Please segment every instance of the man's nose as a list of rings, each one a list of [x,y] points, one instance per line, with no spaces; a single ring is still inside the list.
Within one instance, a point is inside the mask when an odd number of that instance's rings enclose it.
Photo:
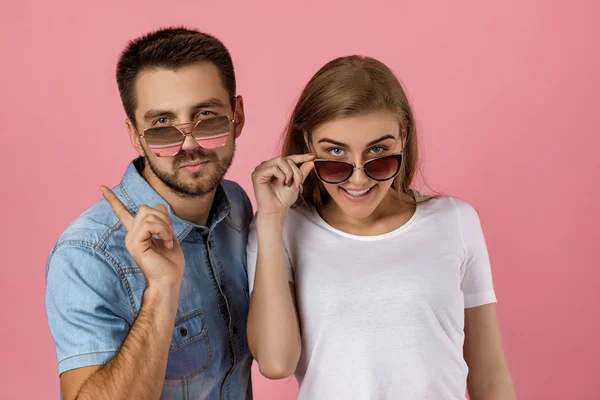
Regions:
[[[180,127],[180,130],[185,134],[185,138],[183,143],[182,146],[182,150],[191,150],[200,147],[197,141],[192,134],[194,125],[190,124],[188,125],[183,126],[185,127]]]

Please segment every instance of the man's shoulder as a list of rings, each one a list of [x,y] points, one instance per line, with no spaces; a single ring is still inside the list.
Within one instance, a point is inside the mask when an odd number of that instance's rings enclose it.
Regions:
[[[249,198],[245,190],[236,182],[228,180],[222,180],[221,185],[230,203],[233,208],[241,208],[245,212],[252,212],[252,206]]]
[[[94,251],[100,250],[102,252],[106,249],[108,241],[115,235],[122,235],[123,239],[126,233],[107,201],[102,199],[90,207],[71,222],[58,239],[52,251],[51,255],[59,248],[66,246],[71,247],[87,248]]]
[[[246,192],[237,182],[229,180],[221,180],[221,185],[223,189],[227,195],[230,200],[248,199],[248,196]]]
[[[229,202],[231,208],[230,212],[229,219],[233,221],[236,226],[248,228],[253,215],[253,209],[249,198],[245,190],[236,182],[227,180],[222,180],[221,185]]]
[[[122,271],[129,266],[129,257],[123,257],[126,252],[124,241],[126,232],[106,200],[101,200],[93,205],[72,221],[59,238],[51,250],[46,262],[46,270],[47,292],[50,297],[60,297],[68,293],[75,300],[84,287],[90,288],[97,293],[101,293],[105,296],[121,296],[124,292],[114,289],[120,287],[120,276]]]

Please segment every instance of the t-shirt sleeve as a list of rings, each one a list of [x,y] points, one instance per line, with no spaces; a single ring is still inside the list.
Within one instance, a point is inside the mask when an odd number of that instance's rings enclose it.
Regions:
[[[456,205],[458,216],[458,220],[464,251],[464,260],[461,268],[462,276],[461,289],[464,295],[464,300],[465,308],[470,308],[497,302],[492,278],[492,274],[489,257],[479,216],[476,210],[469,204],[458,200],[454,200]]]
[[[254,219],[250,226],[247,248],[247,262],[248,272],[249,290],[251,295],[253,289],[256,270],[257,260],[258,239],[256,229],[256,220]],[[288,281],[294,283],[294,278],[293,267],[288,253],[284,244],[284,260],[286,271],[287,271]]]
[[[63,245],[54,251],[48,261],[47,269],[45,306],[50,330],[56,347],[59,374],[69,370],[94,365],[101,365],[110,361],[119,350],[129,331],[130,325],[125,316],[132,317],[126,293],[116,272],[108,262],[87,246]]]

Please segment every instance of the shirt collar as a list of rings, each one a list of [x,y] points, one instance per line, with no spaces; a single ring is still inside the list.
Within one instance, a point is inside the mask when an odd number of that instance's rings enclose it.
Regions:
[[[132,161],[128,167],[124,175],[120,184],[116,189],[115,193],[134,216],[136,215],[141,205],[146,205],[150,207],[155,207],[159,204],[165,205],[172,220],[173,228],[177,237],[182,240],[195,228],[208,229],[184,220],[175,215],[171,207],[152,187],[140,174],[144,167],[144,159],[140,157]],[[212,231],[216,225],[228,216],[230,211],[230,201],[220,183],[217,188],[207,223]]]

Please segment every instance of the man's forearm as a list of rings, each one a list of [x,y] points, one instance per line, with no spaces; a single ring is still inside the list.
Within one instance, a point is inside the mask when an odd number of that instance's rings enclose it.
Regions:
[[[119,352],[111,361],[102,367],[84,383],[76,399],[80,400],[103,399],[109,400],[130,399],[159,399],[161,394],[166,371],[169,350],[176,316],[179,293],[179,288],[166,291],[155,290],[148,288],[144,294],[143,303],[137,318]]]

